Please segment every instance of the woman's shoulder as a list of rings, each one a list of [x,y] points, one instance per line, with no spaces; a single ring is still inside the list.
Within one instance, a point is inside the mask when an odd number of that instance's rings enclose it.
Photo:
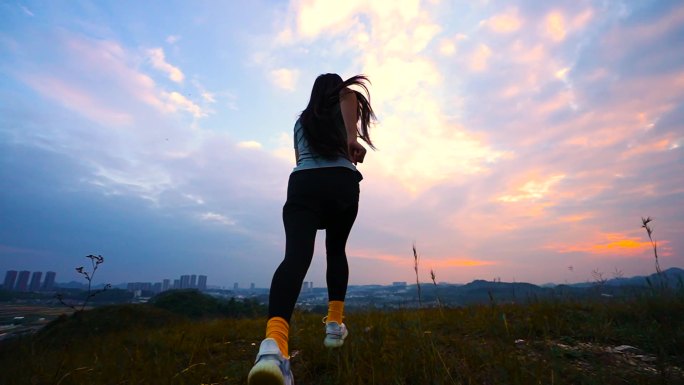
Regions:
[[[343,99],[351,96],[356,97],[356,93],[351,89],[347,87],[343,87],[339,92],[339,95],[340,99]]]
[[[358,102],[358,100],[356,92],[346,87],[340,91],[339,98],[339,104],[347,104],[356,105]]]

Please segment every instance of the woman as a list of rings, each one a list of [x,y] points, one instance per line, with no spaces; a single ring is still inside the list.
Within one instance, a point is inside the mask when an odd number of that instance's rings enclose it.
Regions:
[[[363,162],[367,150],[358,141],[359,137],[374,149],[369,136],[369,127],[375,116],[369,101],[363,94],[347,87],[354,85],[360,87],[368,95],[367,78],[360,74],[345,81],[338,75],[329,73],[318,76],[314,83],[308,105],[302,112],[294,127],[294,145],[297,164],[289,178],[286,204],[283,208],[283,219],[286,236],[285,257],[274,274],[270,290],[268,319],[265,338],[261,343],[255,365],[249,373],[248,380],[249,385],[268,384],[293,384],[290,368],[288,346],[289,322],[300,290],[313,256],[315,236],[318,229],[326,229],[327,284],[329,299],[328,316],[324,318],[326,335],[324,341],[326,348],[341,347],[348,333],[342,319],[349,272],[345,250],[347,239],[357,214],[361,174],[354,165]]]

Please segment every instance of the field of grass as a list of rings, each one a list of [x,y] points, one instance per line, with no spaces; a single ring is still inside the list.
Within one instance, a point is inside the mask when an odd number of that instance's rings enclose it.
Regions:
[[[472,306],[458,309],[417,309],[386,312],[369,310],[349,314],[345,320],[350,329],[350,337],[341,349],[330,351],[323,347],[322,315],[296,312],[292,321],[290,346],[296,384],[662,384],[684,384],[684,298],[681,294],[615,301],[575,302],[539,302],[521,305]],[[0,384],[244,384],[264,332],[265,319],[188,319],[149,305],[118,305],[98,308],[58,319],[37,334],[0,342]]]

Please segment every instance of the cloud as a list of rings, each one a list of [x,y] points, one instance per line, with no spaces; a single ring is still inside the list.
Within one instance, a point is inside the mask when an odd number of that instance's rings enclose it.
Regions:
[[[346,22],[359,5],[357,1],[334,2],[316,1],[303,1],[300,5],[299,12],[297,12],[297,23],[298,31],[303,37],[313,38],[327,30],[333,30],[343,28]]]
[[[299,76],[299,71],[295,69],[281,68],[270,71],[270,74],[272,83],[277,87],[287,91],[294,91],[296,88]]]
[[[480,44],[472,53],[470,57],[470,68],[472,71],[479,72],[485,71],[488,67],[489,60],[492,55],[492,50],[485,44]]]
[[[184,75],[182,71],[178,68],[166,62],[165,56],[164,52],[162,48],[154,48],[152,49],[148,49],[147,52],[148,57],[151,63],[154,68],[163,72],[168,75],[169,79],[177,83],[182,83],[184,79]]]
[[[178,42],[181,38],[179,35],[170,35],[165,39],[167,43],[172,45]]]
[[[93,40],[76,35],[59,35],[55,44],[62,48],[64,57],[57,57],[59,65],[49,71],[24,72],[21,76],[24,81],[49,98],[55,98],[61,103],[100,124],[109,125],[119,125],[131,123],[136,115],[141,118],[140,113],[144,105],[153,107],[162,112],[187,111],[197,118],[209,114],[198,105],[176,91],[167,92],[159,87],[151,77],[135,68],[138,59],[135,54],[126,50],[117,42],[109,40]],[[99,87],[107,87],[107,92],[103,92]],[[92,82],[93,77],[98,82]]]
[[[475,267],[496,265],[496,261],[476,260],[477,259],[447,257],[443,258],[425,258],[421,257],[419,262],[420,267],[439,268],[464,267]],[[390,254],[374,254],[371,252],[365,252],[355,256],[356,258],[369,259],[391,263],[394,265],[402,265],[412,267],[414,263],[414,260],[405,256],[394,255]]]
[[[203,99],[207,102],[212,103],[216,103],[215,94],[210,92],[202,92],[201,95]]]
[[[322,41],[333,39],[337,46],[345,48],[332,54],[359,64],[356,72],[368,74],[372,82],[371,97],[375,110],[381,112],[379,124],[371,131],[375,141],[381,144],[382,157],[371,154],[366,169],[372,168],[401,182],[402,187],[414,194],[418,194],[441,182],[463,175],[473,175],[484,172],[506,152],[488,146],[484,137],[470,132],[468,128],[447,116],[443,109],[443,102],[435,97],[443,88],[443,75],[434,59],[429,57],[430,47],[435,44],[443,29],[435,20],[433,15],[420,8],[420,3],[413,1],[394,2],[378,1],[367,4],[357,1],[335,4],[323,1],[292,2],[288,15],[284,19],[290,21],[276,34],[287,41],[286,51],[290,51],[299,44],[305,44],[311,55],[317,55]],[[441,39],[441,53],[446,56],[455,55],[456,43],[467,39],[463,33],[450,33],[451,38]],[[480,55],[478,66],[484,68],[491,52],[487,46]],[[280,55],[278,46],[271,55]],[[321,18],[322,13],[335,16]]]
[[[517,188],[515,193],[503,195],[498,198],[499,201],[506,202],[517,202],[523,200],[537,200],[546,197],[552,186],[553,186],[565,178],[565,175],[555,175],[541,181],[535,180],[526,181],[522,186]]]
[[[377,0],[370,2],[359,0],[353,0],[342,2],[333,2],[318,0],[293,1],[290,10],[294,16],[297,36],[310,40],[316,38],[325,33],[334,34],[340,33],[348,27],[356,15],[365,13],[375,18],[379,15],[383,15],[387,20],[392,19],[399,24],[415,19],[420,12],[420,2],[416,0],[402,0],[398,1],[384,0]],[[292,36],[292,28],[284,28]]]
[[[513,9],[505,13],[495,15],[484,21],[480,24],[485,26],[494,32],[499,33],[511,33],[519,30],[523,23],[519,16],[517,10]]]
[[[567,244],[549,245],[548,248],[560,253],[584,253],[603,256],[612,256],[631,257],[638,256],[648,258],[653,258],[648,254],[652,247],[649,241],[644,241],[640,238],[634,238],[624,234],[618,233],[605,233],[595,235],[596,241],[592,242],[579,242],[575,244]],[[667,244],[666,240],[663,244]]]
[[[237,144],[237,146],[241,148],[252,149],[260,149],[263,147],[262,144],[256,141],[242,141]]]
[[[626,151],[622,153],[622,157],[628,158],[631,157],[660,152],[674,150],[679,148],[678,143],[674,140],[670,138],[665,138],[663,139],[649,140],[648,142],[631,145]]]
[[[193,86],[197,89],[197,93],[201,96],[203,101],[207,103],[216,103],[217,101],[216,96],[217,98],[217,93],[215,92],[208,91],[197,79],[193,79],[192,82]],[[226,93],[221,93],[222,95]]]
[[[30,9],[25,6],[21,5],[20,6],[20,7],[25,14],[29,16],[34,17],[35,15]]]
[[[477,260],[473,259],[451,258],[446,258],[444,259],[421,259],[421,263],[425,266],[429,266],[431,268],[452,268],[457,267],[462,268],[473,267],[490,266],[498,264],[493,261]]]
[[[230,92],[226,92],[225,94],[224,92],[224,98],[225,96],[226,100],[225,104],[227,108],[233,111],[237,111],[239,110],[237,102],[238,98],[238,96]]]
[[[169,103],[167,105],[170,111],[175,111],[179,108],[186,111],[191,113],[194,117],[199,118],[207,116],[207,112],[203,110],[200,106],[196,104],[181,94],[174,91],[170,93],[161,93],[167,99]]]
[[[439,47],[439,51],[442,55],[447,56],[451,56],[456,53],[457,47],[456,49],[456,44],[452,41],[451,40],[443,39],[440,43]]]
[[[566,216],[560,217],[559,220],[561,222],[582,222],[595,217],[595,214],[591,213],[577,213],[579,214],[574,214]]]
[[[200,215],[200,218],[205,221],[218,223],[223,225],[232,226],[236,225],[236,221],[233,220],[223,215],[217,213],[211,212],[205,212]]]
[[[24,75],[24,81],[45,96],[59,103],[65,107],[77,112],[95,122],[118,126],[125,125],[129,125],[134,121],[134,117],[125,110],[118,110],[97,95],[92,93],[88,90],[72,83],[59,78],[46,75]]]
[[[71,114],[63,114],[73,121],[66,124],[63,119],[55,119],[15,133],[22,143],[37,144],[68,156],[77,156],[80,163],[88,165],[89,172],[81,178],[83,183],[111,196],[129,195],[139,197],[158,206],[170,204],[186,205],[188,200],[184,196],[201,196],[205,203],[213,202],[206,193],[186,189],[185,183],[189,177],[184,170],[197,167],[196,175],[207,175],[201,165],[192,165],[199,158],[206,157],[201,152],[208,142],[222,143],[224,148],[212,149],[218,158],[229,148],[237,147],[236,141],[210,135],[193,120],[191,124],[182,118],[188,114],[195,119],[208,116],[209,112],[203,106],[177,91],[163,89],[137,66],[142,59],[135,50],[128,50],[114,40],[94,40],[70,33],[56,34],[54,45],[60,53],[50,65],[50,74],[37,66],[19,66],[26,69],[19,78],[50,100],[90,120],[85,122]],[[207,163],[242,165],[252,164],[241,160],[208,159]],[[210,103],[214,95],[204,90],[204,103]],[[259,160],[264,164],[273,163],[260,155]],[[216,179],[225,174],[223,170],[210,177]],[[258,175],[259,171],[249,170],[250,175]],[[198,89],[204,89],[197,82],[193,82]],[[271,186],[266,191],[279,191]],[[253,196],[261,195],[252,191]]]
[[[559,12],[551,12],[546,16],[545,21],[545,31],[549,37],[553,40],[557,42],[564,40],[567,34],[566,28],[566,24],[565,19],[563,14]]]
[[[128,167],[118,167],[120,168],[108,167],[102,164],[95,166],[96,170],[90,179],[90,184],[100,187],[107,194],[111,195],[132,194],[157,204],[162,193],[176,185],[172,176],[167,173],[163,168],[156,165],[147,165],[141,166],[136,170],[132,170]]]
[[[206,203],[202,197],[191,194],[184,194],[184,197],[188,199],[198,205],[202,205]]]

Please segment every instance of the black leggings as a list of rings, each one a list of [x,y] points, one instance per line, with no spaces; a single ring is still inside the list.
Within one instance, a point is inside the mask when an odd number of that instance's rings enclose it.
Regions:
[[[318,229],[326,229],[326,254],[327,264],[326,279],[329,300],[343,301],[346,295],[349,272],[345,249],[347,240],[358,211],[360,173],[344,167],[329,167],[296,171],[291,174],[288,183],[287,200],[283,208],[283,219],[286,236],[285,257],[275,272],[271,284],[269,298],[269,317],[281,317],[289,322],[303,282],[313,257],[315,237]]]

